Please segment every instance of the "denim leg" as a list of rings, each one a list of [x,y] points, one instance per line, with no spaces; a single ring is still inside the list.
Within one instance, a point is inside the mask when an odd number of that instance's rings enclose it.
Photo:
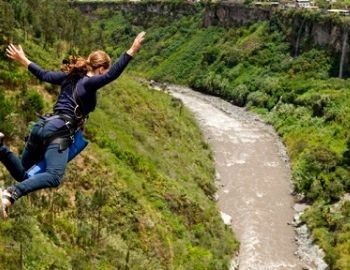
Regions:
[[[22,166],[23,166],[26,171],[43,158],[44,152],[44,150],[42,146],[42,133],[45,131],[44,122],[43,120],[39,120],[33,127],[30,134],[29,138],[26,144],[21,157]]]
[[[32,144],[29,140],[26,144],[21,156],[21,163],[25,171],[26,171],[43,158],[44,153],[44,149],[39,145]]]
[[[45,155],[46,167],[46,171],[35,175],[14,186],[19,197],[23,196],[31,192],[41,189],[46,188],[57,187],[61,183],[68,160],[68,156],[69,148],[63,151],[59,151],[59,144],[52,143],[48,146]]]
[[[31,143],[27,142],[24,150],[21,159],[19,158],[11,151],[5,146],[0,146],[0,160],[4,165],[12,176],[16,181],[20,182],[24,180],[25,172],[28,169],[38,161],[39,161],[43,151],[36,146]],[[30,136],[34,142],[38,140],[38,134],[40,130],[41,126],[41,121],[39,121],[33,128],[31,132]]]
[[[15,180],[21,182],[23,179],[26,171],[22,164],[21,160],[11,151],[5,146],[1,146],[0,149],[0,160],[4,165]]]

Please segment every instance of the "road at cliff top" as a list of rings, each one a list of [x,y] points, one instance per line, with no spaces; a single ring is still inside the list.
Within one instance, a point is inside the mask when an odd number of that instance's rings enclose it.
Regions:
[[[222,212],[232,217],[232,227],[240,243],[240,249],[238,259],[240,270],[288,270],[317,269],[301,261],[296,255],[297,247],[294,228],[290,225],[293,221],[294,212],[293,207],[294,203],[291,194],[290,170],[284,148],[273,129],[248,112],[220,99],[195,92],[187,88],[171,85],[167,87],[173,97],[181,99],[185,106],[191,110],[196,118],[213,150],[219,186],[218,195],[218,203]]]

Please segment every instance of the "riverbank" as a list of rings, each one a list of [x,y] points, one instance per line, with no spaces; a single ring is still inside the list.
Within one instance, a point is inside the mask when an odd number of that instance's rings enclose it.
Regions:
[[[207,139],[213,148],[215,157],[218,191],[217,196],[218,204],[225,217],[232,222],[232,228],[240,241],[241,248],[238,257],[233,260],[231,269],[259,269],[263,270],[280,269],[310,269],[324,270],[329,268],[323,260],[324,252],[318,247],[313,244],[306,226],[301,222],[299,217],[306,206],[295,202],[296,198],[292,194],[291,178],[288,155],[282,142],[272,127],[266,124],[257,116],[218,98],[195,92],[185,87],[170,85],[162,85],[157,89],[164,89],[174,96],[182,100],[187,107],[193,112]]]

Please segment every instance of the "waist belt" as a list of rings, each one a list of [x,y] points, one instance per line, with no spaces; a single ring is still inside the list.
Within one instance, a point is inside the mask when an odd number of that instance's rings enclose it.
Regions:
[[[41,116],[41,118],[47,122],[54,119],[60,119],[64,121],[69,130],[73,131],[73,132],[82,127],[83,124],[85,119],[80,119],[78,120],[73,117],[70,116],[65,114],[55,114],[51,115],[52,114],[48,115]]]
[[[73,140],[75,132],[80,128],[81,128],[84,123],[84,118],[82,122],[80,118],[80,120],[76,120],[75,118],[65,114],[56,114],[50,115],[52,114],[48,115],[44,115],[40,117],[40,118],[44,120],[44,125],[51,120],[56,119],[60,119],[64,121],[65,123],[65,127],[67,128],[61,128],[47,137],[43,142],[44,146],[46,146],[51,143],[56,143],[60,145],[60,151],[64,150],[69,147]]]

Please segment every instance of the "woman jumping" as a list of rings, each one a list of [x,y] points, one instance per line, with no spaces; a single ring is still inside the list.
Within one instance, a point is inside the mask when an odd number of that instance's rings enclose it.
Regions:
[[[10,43],[5,54],[25,67],[40,80],[62,86],[58,99],[50,116],[44,116],[33,126],[20,159],[3,144],[4,134],[0,133],[0,160],[18,183],[5,189],[0,189],[0,217],[7,219],[10,207],[21,197],[39,189],[55,187],[60,186],[68,160],[69,147],[75,132],[81,128],[89,113],[95,109],[97,98],[97,90],[118,78],[133,57],[139,50],[144,39],[145,32],[141,32],[135,39],[131,47],[110,68],[111,62],[110,57],[103,51],[95,51],[90,54],[87,59],[80,57],[72,57],[64,63],[61,72],[46,71],[28,59],[20,45],[17,47]],[[27,178],[26,171],[43,158],[46,161],[46,170]]]

